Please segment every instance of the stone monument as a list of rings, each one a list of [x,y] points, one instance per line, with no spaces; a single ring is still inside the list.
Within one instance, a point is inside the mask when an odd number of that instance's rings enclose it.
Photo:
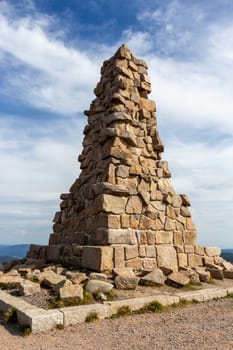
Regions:
[[[60,211],[55,214],[53,232],[50,236],[48,247],[31,246],[28,257],[39,258],[46,258],[47,261],[60,262],[79,268],[85,268],[99,271],[110,270],[115,267],[131,267],[135,269],[151,270],[157,267],[168,273],[183,267],[203,266],[207,263],[215,263],[219,259],[220,249],[215,247],[205,248],[196,244],[197,233],[189,210],[190,202],[186,194],[177,194],[170,181],[171,174],[166,161],[162,160],[163,145],[158,133],[156,119],[156,106],[154,101],[148,99],[148,94],[152,91],[146,63],[133,55],[127,46],[123,45],[117,51],[113,57],[103,63],[100,81],[94,90],[96,97],[92,102],[89,110],[84,112],[89,121],[84,130],[83,149],[79,158],[81,173],[68,192],[61,195]]]

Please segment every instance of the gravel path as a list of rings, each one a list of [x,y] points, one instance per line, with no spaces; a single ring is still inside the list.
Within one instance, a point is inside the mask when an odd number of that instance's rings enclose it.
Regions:
[[[223,299],[210,301],[202,304],[194,304],[165,311],[159,314],[148,314],[128,316],[122,317],[118,319],[111,319],[100,321],[96,323],[87,323],[68,327],[63,330],[55,330],[40,334],[34,334],[27,337],[20,336],[16,326],[12,326],[5,328],[2,321],[0,323],[0,350],[79,350],[100,350],[134,350],[138,349],[149,350],[208,350],[233,350],[233,299]]]

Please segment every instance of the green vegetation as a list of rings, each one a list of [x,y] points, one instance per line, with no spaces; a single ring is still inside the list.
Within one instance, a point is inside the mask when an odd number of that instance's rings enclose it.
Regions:
[[[7,290],[7,284],[3,283],[1,283],[0,288],[0,290]]]
[[[99,318],[98,313],[93,311],[94,312],[90,312],[87,316],[85,320],[87,322],[95,322],[99,320]]]
[[[117,312],[117,313],[114,314],[110,317],[113,318],[118,318],[122,316],[131,315],[132,313],[131,308],[130,310],[129,306],[123,306],[119,308]]]
[[[138,314],[147,313],[153,313],[160,312],[164,311],[164,306],[160,303],[157,301],[153,301],[151,302],[140,309],[139,310],[135,310],[134,313]]]
[[[214,285],[215,284],[215,280],[211,277],[209,281],[208,280],[208,284]]]
[[[40,283],[38,277],[34,275],[35,276],[33,276],[28,279],[32,282],[36,283]]]
[[[61,299],[57,296],[53,298],[49,299],[48,306],[49,309],[53,309],[71,306],[77,306],[82,305],[89,304],[93,303],[94,299],[92,295],[89,293],[84,291],[83,295],[83,299],[76,297]]]
[[[24,336],[29,336],[31,333],[32,332],[30,327],[28,326],[26,326],[22,328],[23,337]]]
[[[4,321],[8,323],[8,322],[15,323],[17,322],[17,318],[16,309],[14,307],[10,307],[4,314]]]

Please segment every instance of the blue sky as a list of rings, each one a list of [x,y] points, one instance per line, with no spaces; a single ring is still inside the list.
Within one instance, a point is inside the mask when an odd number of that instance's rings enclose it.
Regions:
[[[152,87],[151,98],[157,102],[158,130],[165,146],[164,159],[168,160],[172,174],[172,182],[177,193],[187,193],[192,203],[192,214],[198,229],[198,240],[200,244],[233,247],[233,224],[231,219],[233,211],[233,9],[232,0],[193,1],[189,0],[136,0],[132,1],[118,0],[62,0],[38,0],[4,1],[0,2],[0,117],[0,243],[25,243],[30,242],[46,244],[52,227],[52,218],[59,205],[59,194],[67,191],[79,173],[77,158],[82,148],[82,131],[87,121],[82,111],[88,108],[93,96],[93,90],[99,80],[102,61],[110,57],[122,43],[126,43],[137,57],[145,59],[148,63]]]

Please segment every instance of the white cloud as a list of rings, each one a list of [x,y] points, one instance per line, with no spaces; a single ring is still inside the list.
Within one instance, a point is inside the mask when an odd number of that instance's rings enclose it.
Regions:
[[[7,81],[2,82],[4,89],[7,84],[9,93],[16,94],[17,98],[22,99],[33,106],[43,108],[58,113],[64,113],[71,114],[84,109],[88,108],[91,97],[91,92],[98,77],[99,71],[99,64],[94,59],[90,59],[86,53],[67,46],[50,31],[49,25],[52,18],[40,16],[35,19],[28,16],[19,19],[12,17],[12,9],[8,8],[7,16],[3,10],[0,16],[0,46],[2,63],[7,69],[13,65],[16,70],[17,74],[7,75]]]
[[[79,166],[75,166],[76,157],[81,151],[81,134],[86,121],[84,119],[70,120],[68,126],[65,121],[55,122],[54,121],[46,122],[41,128],[36,124],[36,134],[33,129],[35,124],[28,121],[25,130],[22,126],[14,129],[14,118],[11,123],[5,123],[0,130],[0,155],[1,169],[5,169],[0,174],[0,188],[1,196],[5,198],[13,198],[16,200],[23,200],[27,199],[34,200],[45,200],[58,199],[59,193],[63,191],[68,191],[69,187],[78,175],[79,170]],[[75,136],[79,132],[79,137]]]

